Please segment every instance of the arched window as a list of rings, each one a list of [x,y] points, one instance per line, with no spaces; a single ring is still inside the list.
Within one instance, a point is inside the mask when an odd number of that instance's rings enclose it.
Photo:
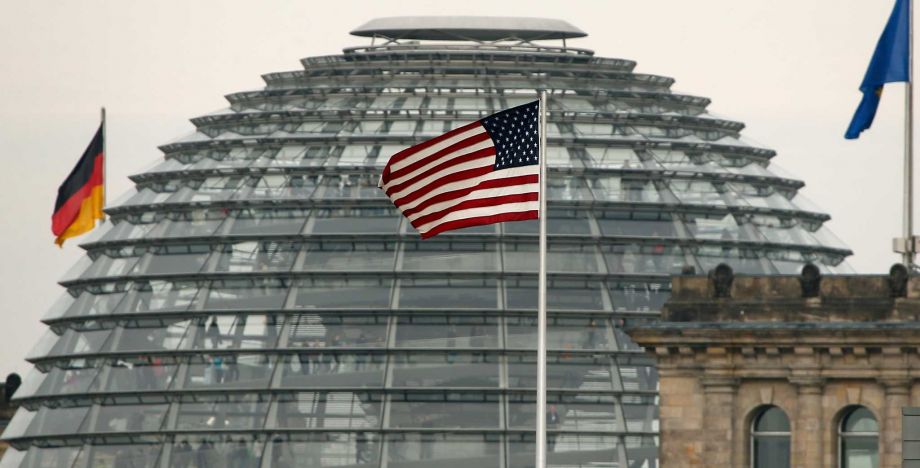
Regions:
[[[751,429],[751,468],[787,468],[791,466],[790,456],[791,448],[789,419],[783,410],[775,406],[766,406],[753,419]]]
[[[879,431],[877,419],[866,407],[856,406],[849,409],[841,419],[839,427],[839,448],[840,460],[839,467],[844,468],[875,468],[879,467],[878,456],[879,449],[878,440]]]

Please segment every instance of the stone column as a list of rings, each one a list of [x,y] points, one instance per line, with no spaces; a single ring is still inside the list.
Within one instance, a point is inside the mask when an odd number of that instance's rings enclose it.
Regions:
[[[885,390],[885,399],[884,408],[880,409],[884,413],[880,415],[880,425],[879,442],[880,468],[900,468],[902,462],[901,457],[902,451],[901,408],[909,405],[909,381],[905,379],[885,379],[880,380]]]
[[[825,428],[823,422],[823,407],[822,403],[823,387],[822,379],[815,377],[803,377],[790,377],[790,382],[797,387],[797,396],[796,413],[790,416],[791,421],[794,421],[792,427],[792,466],[803,468],[821,468],[823,456],[823,432]]]
[[[731,466],[735,432],[735,398],[738,386],[738,380],[722,376],[704,375],[701,381],[704,393],[703,426],[701,433],[704,449],[704,461],[706,466],[716,466],[727,467]]]

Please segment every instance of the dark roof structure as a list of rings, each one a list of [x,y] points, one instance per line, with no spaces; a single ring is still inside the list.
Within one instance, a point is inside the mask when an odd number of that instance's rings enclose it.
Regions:
[[[404,16],[373,19],[352,31],[351,35],[367,37],[382,37],[394,39],[421,40],[457,40],[492,41],[518,39],[528,41],[578,38],[588,36],[585,32],[562,20],[541,18],[470,16],[433,17],[427,16]]]

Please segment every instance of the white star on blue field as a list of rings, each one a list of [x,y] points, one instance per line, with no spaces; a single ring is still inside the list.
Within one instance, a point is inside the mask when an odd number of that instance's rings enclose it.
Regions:
[[[512,108],[482,119],[481,122],[491,136],[496,149],[496,160],[494,166],[495,170],[538,164],[539,146],[539,125],[538,121],[539,101]]]

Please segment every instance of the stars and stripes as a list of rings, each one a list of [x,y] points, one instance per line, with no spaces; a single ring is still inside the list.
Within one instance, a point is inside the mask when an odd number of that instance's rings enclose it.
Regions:
[[[445,231],[498,222],[537,219],[539,208],[539,101],[502,111],[395,154],[385,166],[379,185],[425,239]]]

